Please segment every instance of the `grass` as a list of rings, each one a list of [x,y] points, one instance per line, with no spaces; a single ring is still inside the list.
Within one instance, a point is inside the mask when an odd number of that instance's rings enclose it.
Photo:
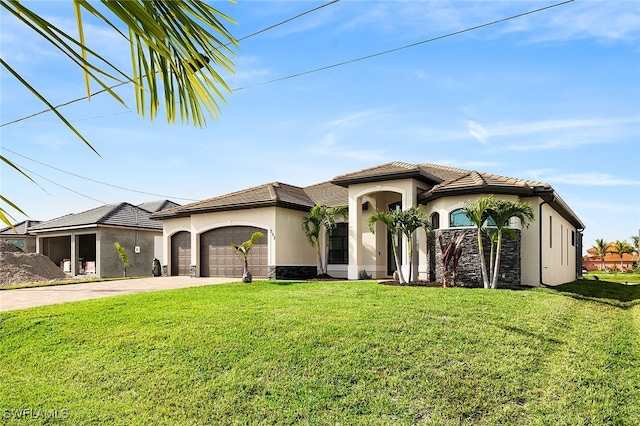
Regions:
[[[583,274],[584,278],[588,280],[596,280],[612,282],[619,283],[629,283],[640,284],[640,273],[636,272],[612,272],[592,271],[586,274]]]
[[[555,288],[523,291],[385,286],[370,282],[255,282],[251,284],[229,284],[115,297],[1,313],[0,413],[4,424],[51,424],[280,424],[575,425],[638,425],[640,416],[640,287],[588,281]]]

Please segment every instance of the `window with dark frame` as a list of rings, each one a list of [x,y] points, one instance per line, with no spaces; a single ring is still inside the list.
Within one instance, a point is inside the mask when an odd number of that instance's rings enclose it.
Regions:
[[[348,253],[348,223],[338,223],[335,229],[332,230],[329,237],[329,253],[328,264],[348,264],[349,260]]]
[[[474,225],[469,218],[464,213],[463,209],[458,209],[450,212],[450,227],[469,227]]]

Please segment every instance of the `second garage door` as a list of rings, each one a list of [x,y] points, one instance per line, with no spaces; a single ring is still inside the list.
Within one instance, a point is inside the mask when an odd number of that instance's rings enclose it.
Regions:
[[[248,260],[250,271],[254,277],[263,278],[268,277],[268,255],[267,232],[263,229],[245,226],[234,226],[215,229],[202,234],[200,238],[200,252],[201,260],[200,275],[204,277],[242,277],[243,271],[243,262],[234,255],[231,243],[240,244],[248,240],[254,232],[260,231],[265,235],[255,242],[250,252]]]

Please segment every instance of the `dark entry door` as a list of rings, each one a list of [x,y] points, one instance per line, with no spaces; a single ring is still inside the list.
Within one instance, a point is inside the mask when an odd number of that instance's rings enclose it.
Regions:
[[[190,267],[191,263],[191,234],[187,231],[181,231],[171,236],[171,276],[189,276],[191,273]]]

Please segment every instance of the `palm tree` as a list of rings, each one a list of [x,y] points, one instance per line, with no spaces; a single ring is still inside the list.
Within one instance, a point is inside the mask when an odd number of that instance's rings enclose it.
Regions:
[[[495,258],[495,262],[492,275],[491,288],[497,288],[499,272],[502,238],[504,233],[509,231],[506,226],[510,218],[515,217],[521,221],[522,226],[527,227],[534,218],[534,213],[530,204],[525,202],[504,200],[497,200],[489,210],[489,217],[494,221],[497,233],[497,237]]]
[[[401,233],[407,238],[408,244],[408,250],[407,250],[409,261],[409,280],[412,280],[413,264],[413,247],[415,238],[414,237],[415,231],[421,228],[425,230],[426,234],[428,235],[432,232],[432,228],[430,220],[425,210],[417,206],[413,206],[402,212],[402,218],[400,223],[401,227]]]
[[[613,248],[612,253],[618,254],[620,258],[620,270],[624,272],[623,262],[623,258],[624,254],[631,254],[634,250],[632,246],[627,241],[623,241],[617,240],[614,244]]]
[[[609,243],[607,242],[603,239],[597,239],[595,240],[596,244],[594,247],[596,251],[597,257],[598,255],[601,261],[601,270],[604,271],[605,269],[604,261],[607,254],[610,253]]]
[[[640,255],[640,236],[636,235],[630,237],[632,241],[631,244],[633,251],[636,255]]]
[[[402,210],[393,210],[388,212],[382,211],[377,211],[370,216],[368,220],[369,227],[372,233],[375,233],[375,224],[378,222],[382,222],[386,227],[391,236],[392,242],[392,249],[397,269],[399,284],[405,284],[407,283],[402,272],[398,248],[400,236],[402,235]]]
[[[231,244],[236,255],[243,263],[243,274],[242,281],[246,283],[252,283],[252,275],[249,269],[248,262],[248,256],[255,241],[264,236],[262,232],[257,231],[252,234],[249,240],[246,241],[239,245],[232,243]]]
[[[101,0],[102,10],[85,1],[73,1],[78,31],[77,37],[72,36],[27,7],[23,2],[2,0],[1,6],[9,14],[26,25],[84,71],[87,99],[91,96],[90,79],[123,105],[123,101],[113,89],[131,82],[136,96],[137,113],[144,117],[147,113],[152,121],[164,104],[169,122],[174,122],[178,115],[183,122],[190,122],[201,127],[205,124],[204,111],[216,118],[219,108],[217,99],[224,100],[222,90],[231,92],[215,67],[220,67],[232,72],[233,64],[229,57],[233,52],[230,47],[238,43],[222,23],[232,20],[202,0],[162,1],[124,0]],[[130,72],[116,66],[98,52],[91,49],[84,35],[83,12],[102,22],[129,43],[132,68]],[[78,137],[97,154],[92,146],[58,110],[23,76],[1,57],[0,64],[46,106]],[[10,214],[0,205],[0,220],[10,226]],[[24,171],[1,155],[0,160],[28,178]],[[0,201],[19,212],[24,214],[17,205],[0,195]],[[128,28],[123,33],[119,28]]]
[[[490,280],[487,271],[486,261],[484,255],[484,250],[482,240],[482,234],[484,231],[484,226],[486,221],[489,216],[489,208],[492,207],[495,201],[492,195],[487,195],[489,196],[482,197],[475,201],[466,203],[462,210],[469,219],[477,228],[477,237],[478,251],[480,260],[483,283],[484,288],[490,288]]]
[[[337,227],[336,216],[341,216],[346,220],[348,216],[348,209],[342,206],[332,207],[328,207],[322,204],[316,204],[311,210],[309,214],[302,219],[302,228],[309,243],[316,249],[318,264],[318,275],[323,275],[327,274],[328,253],[328,245],[325,243],[325,253],[323,261],[321,242],[321,236],[324,230],[325,240],[327,243],[330,232]]]
[[[381,211],[377,211],[369,217],[368,222],[371,232],[375,234],[375,223],[380,222],[384,224],[391,235],[392,241],[392,249],[397,268],[398,279],[402,285],[407,283],[402,272],[399,254],[399,243],[401,236],[405,236],[408,242],[409,276],[410,280],[413,268],[412,249],[415,231],[418,229],[423,228],[428,235],[431,231],[431,223],[425,211],[421,208],[417,206],[413,206],[404,211],[398,210],[392,210],[388,212]]]

